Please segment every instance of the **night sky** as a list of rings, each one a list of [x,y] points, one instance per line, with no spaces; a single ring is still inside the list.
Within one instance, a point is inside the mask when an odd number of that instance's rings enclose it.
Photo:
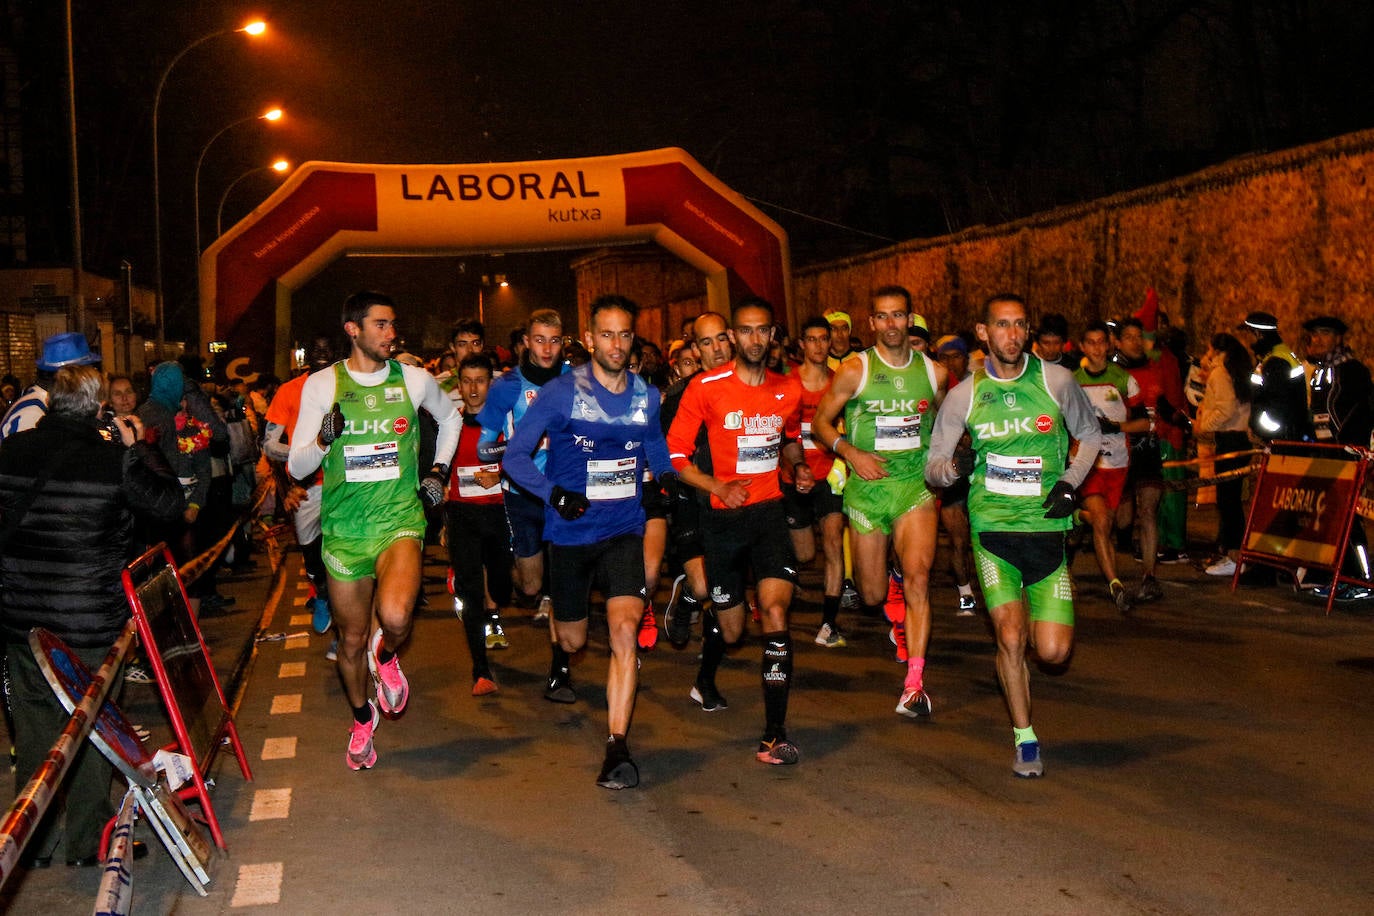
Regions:
[[[178,50],[206,33],[266,15],[271,28],[265,37],[223,36],[193,51],[173,70],[161,108],[164,260],[170,329],[183,329],[195,310],[191,175],[202,146],[220,127],[275,103],[288,108],[284,124],[235,128],[213,145],[200,178],[203,243],[214,239],[214,207],[230,181],[273,158],[437,164],[575,157],[679,145],[784,226],[797,265],[868,251],[898,240],[986,224],[1168,178],[1241,153],[1288,146],[1372,126],[1374,86],[1356,67],[1366,57],[1374,14],[1367,3],[1264,0],[951,4],[946,2],[656,2],[392,2],[329,0],[258,4],[74,0],[86,264],[104,273],[129,258],[140,282],[151,283],[150,111],[157,75]],[[348,285],[376,277],[413,290],[434,276],[480,273],[481,264],[364,261],[331,268],[297,294],[298,307],[334,310]],[[540,272],[549,296],[565,295],[567,253],[506,263],[511,274]],[[244,180],[227,200],[226,225],[242,217],[275,187],[265,174]],[[43,0],[26,0],[34,33],[61,26]]]

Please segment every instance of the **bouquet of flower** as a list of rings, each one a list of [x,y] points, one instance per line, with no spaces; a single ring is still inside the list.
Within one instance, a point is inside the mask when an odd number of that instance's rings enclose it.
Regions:
[[[176,415],[177,445],[179,452],[186,454],[193,454],[201,451],[209,447],[212,435],[210,427],[205,423],[182,411]]]

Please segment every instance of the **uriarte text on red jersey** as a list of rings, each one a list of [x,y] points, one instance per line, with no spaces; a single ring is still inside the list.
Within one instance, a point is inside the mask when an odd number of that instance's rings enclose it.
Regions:
[[[745,417],[741,411],[734,411],[726,414],[723,425],[726,430],[740,430],[747,434],[773,433],[779,431],[783,425],[783,418],[776,414],[757,414]]]

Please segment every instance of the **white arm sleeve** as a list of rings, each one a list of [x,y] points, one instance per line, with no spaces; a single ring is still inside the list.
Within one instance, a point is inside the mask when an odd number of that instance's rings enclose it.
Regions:
[[[287,464],[288,473],[295,479],[303,479],[319,468],[326,451],[319,446],[317,439],[323,418],[333,407],[335,392],[335,376],[333,371],[320,371],[311,375],[302,388],[300,408],[295,427],[290,437],[291,447]]]
[[[438,425],[434,462],[446,466],[450,465],[458,442],[461,425],[461,418],[452,401],[439,387],[433,376],[422,368],[403,365],[402,370],[411,402],[419,408],[423,408],[432,415]],[[419,470],[422,477],[428,468]]]

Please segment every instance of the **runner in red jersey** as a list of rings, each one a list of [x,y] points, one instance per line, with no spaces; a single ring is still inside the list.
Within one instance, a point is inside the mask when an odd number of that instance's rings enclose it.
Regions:
[[[499,608],[509,602],[512,593],[510,536],[505,511],[499,463],[484,462],[478,457],[477,448],[482,429],[476,418],[485,403],[495,370],[489,355],[477,352],[465,356],[454,370],[455,388],[460,397],[461,427],[444,509],[446,537],[456,610],[462,621],[473,666],[473,696],[485,696],[499,692],[487,656],[487,649],[506,648],[507,643],[499,622]]]
[[[667,436],[671,461],[684,482],[710,494],[710,505],[702,521],[710,599],[706,615],[701,666],[691,696],[707,712],[728,707],[715,685],[715,675],[726,648],[743,634],[746,571],[752,568],[765,632],[762,677],[766,716],[765,730],[755,756],[766,764],[796,764],[799,750],[786,739],[785,722],[792,667],[788,612],[796,580],[796,559],[785,524],[778,474],[780,458],[794,472],[798,493],[809,493],[816,484],[800,443],[801,384],[797,379],[768,372],[764,363],[774,331],[772,306],[761,299],[746,299],[732,310],[730,335],[736,350],[736,361],[715,371],[700,374],[688,385]],[[705,426],[714,473],[702,472],[691,463],[699,429]]]

